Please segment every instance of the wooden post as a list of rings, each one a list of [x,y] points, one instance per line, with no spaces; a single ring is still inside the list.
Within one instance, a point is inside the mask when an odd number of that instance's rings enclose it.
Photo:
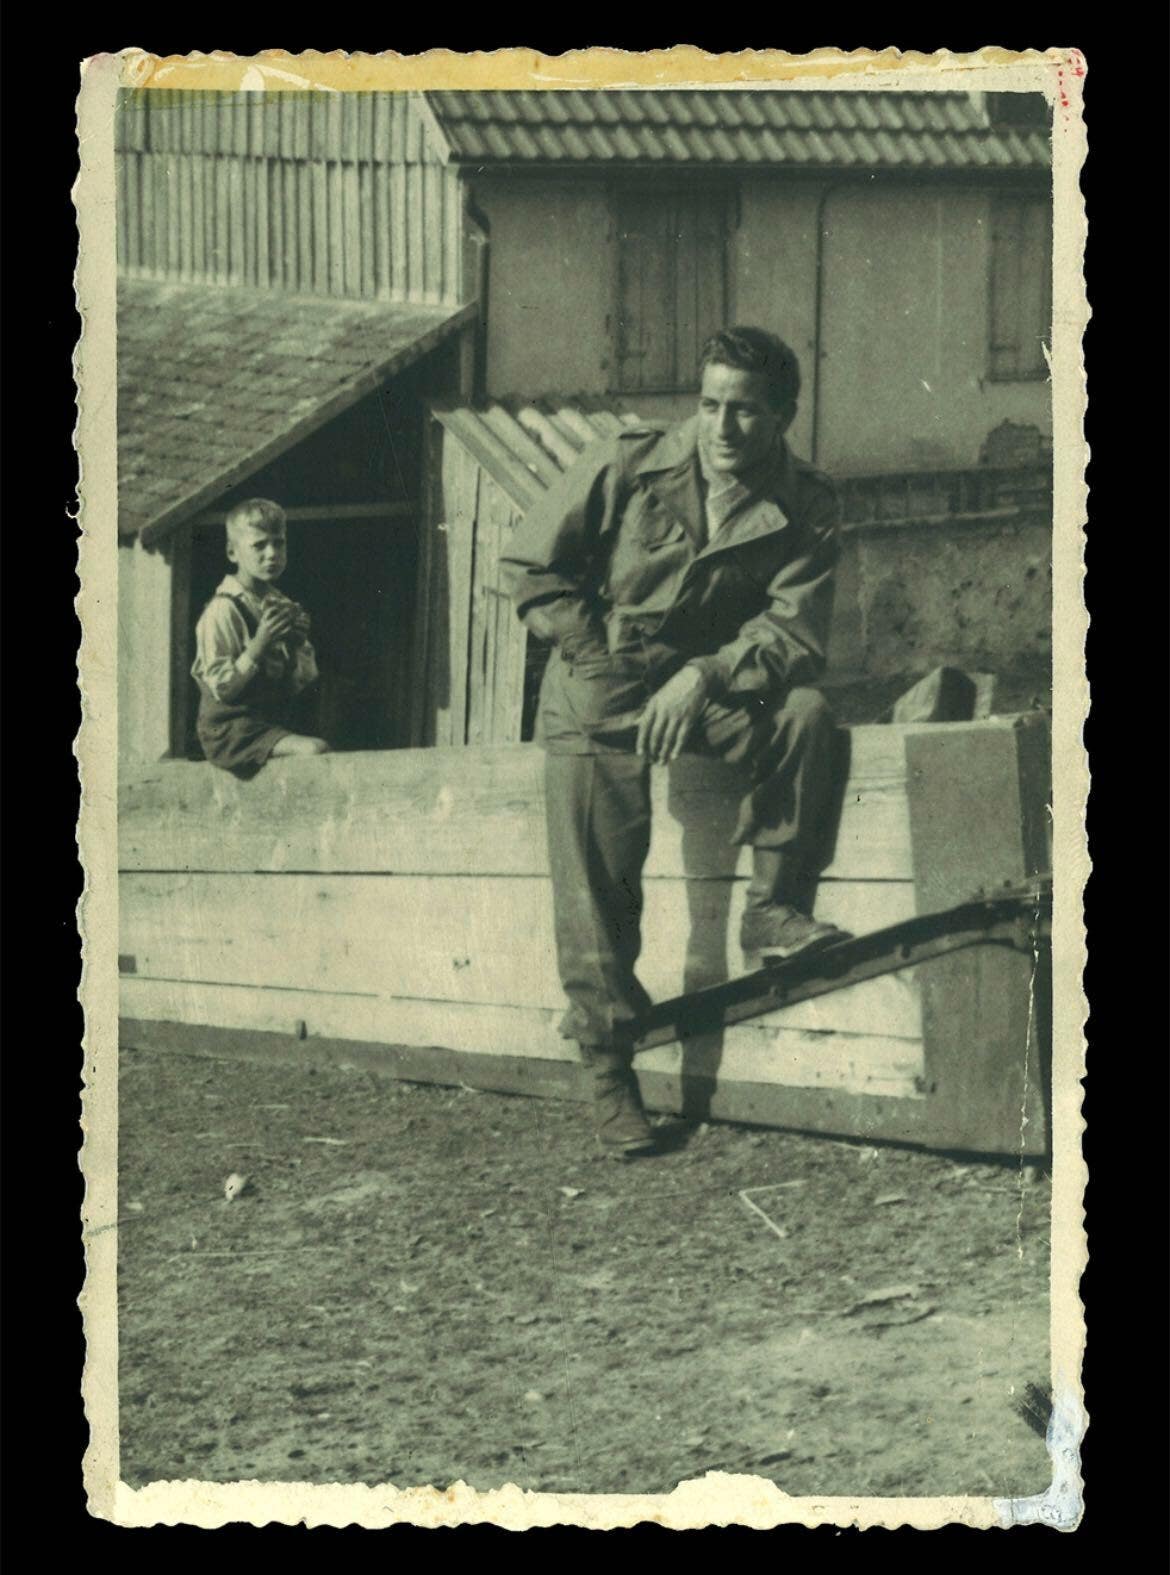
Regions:
[[[169,699],[170,719],[168,755],[185,756],[194,695],[190,671],[193,627],[197,611],[192,604],[191,570],[193,533],[188,525],[173,533],[164,545],[163,554],[171,569],[171,609],[169,643],[170,655],[170,694]]]
[[[460,332],[458,343],[459,364],[458,369],[458,394],[461,400],[469,400],[473,398],[477,384],[477,325],[473,322],[467,324]]]
[[[159,761],[170,753],[172,717],[172,566],[160,551],[149,551],[137,538],[118,549],[118,747],[123,761]]]
[[[1048,1140],[1046,1099],[1050,978],[1045,954],[986,946],[936,960],[920,970],[925,1058],[923,1091],[930,1102],[932,1141],[939,1146],[1024,1154],[1044,1153]],[[926,727],[906,734],[906,785],[917,912],[939,911],[977,893],[1022,883],[1048,868],[1049,737],[1046,718],[1028,715],[1012,726]]]

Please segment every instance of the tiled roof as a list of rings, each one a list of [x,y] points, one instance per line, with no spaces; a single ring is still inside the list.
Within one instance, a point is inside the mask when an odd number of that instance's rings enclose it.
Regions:
[[[181,522],[413,362],[475,310],[289,297],[278,293],[122,279],[119,284],[117,357],[119,532],[149,539]]]
[[[1050,164],[1049,135],[1041,128],[991,126],[977,102],[964,93],[653,90],[623,91],[430,92],[426,97],[454,161],[487,164],[745,165],[823,168],[837,170],[1045,170]]]
[[[489,473],[520,510],[526,510],[588,446],[627,427],[643,425],[637,416],[622,411],[605,399],[590,396],[562,397],[551,396],[533,400],[511,399],[476,406],[436,401],[430,406],[438,422],[463,445],[481,467]]]

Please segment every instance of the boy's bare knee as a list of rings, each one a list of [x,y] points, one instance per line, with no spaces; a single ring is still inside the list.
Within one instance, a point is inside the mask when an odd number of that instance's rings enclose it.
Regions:
[[[289,734],[281,738],[272,749],[273,756],[308,756],[324,754],[330,752],[330,747],[326,741],[320,738],[301,735]]]

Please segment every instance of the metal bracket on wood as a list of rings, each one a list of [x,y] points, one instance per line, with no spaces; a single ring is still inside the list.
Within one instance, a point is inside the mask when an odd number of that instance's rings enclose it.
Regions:
[[[906,920],[783,963],[779,963],[654,1005],[638,1022],[635,1049],[639,1051],[737,1023],[889,973],[899,971],[971,946],[996,945],[1031,952],[1049,941],[1051,930],[1051,877],[1045,876],[1026,886],[1007,887],[992,895],[981,893],[956,907]]]

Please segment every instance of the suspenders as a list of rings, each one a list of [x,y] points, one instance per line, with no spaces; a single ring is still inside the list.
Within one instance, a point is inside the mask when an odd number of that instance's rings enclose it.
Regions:
[[[255,636],[259,626],[258,621],[250,608],[242,598],[233,594],[217,591],[211,599],[224,599],[232,603],[238,610],[245,624],[249,639]]]

